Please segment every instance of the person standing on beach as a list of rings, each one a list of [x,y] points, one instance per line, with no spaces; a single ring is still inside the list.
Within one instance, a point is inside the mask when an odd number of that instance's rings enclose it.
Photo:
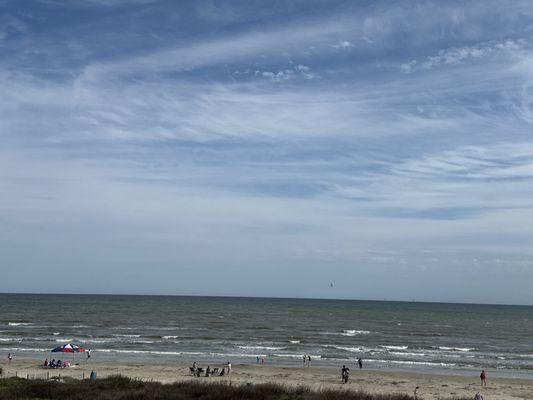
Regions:
[[[11,353],[8,353],[7,359],[8,357],[8,363],[11,363],[13,357]]]
[[[359,358],[358,361],[359,368],[362,369],[363,367],[363,362],[361,358]]]
[[[307,355],[303,355],[303,367],[305,368],[306,365]]]
[[[344,384],[348,383],[349,377],[349,368],[347,368],[344,364],[341,370],[341,374],[342,380]]]
[[[232,366],[231,368],[231,363],[228,361],[227,363],[228,375],[231,374],[231,370]]]
[[[88,361],[91,357],[91,349],[87,349],[86,353],[87,355],[87,359]]]
[[[307,357],[307,366],[310,367],[311,362],[311,358],[309,354]]]
[[[487,386],[486,377],[485,369],[484,371],[483,369],[480,375],[481,385],[482,386]]]

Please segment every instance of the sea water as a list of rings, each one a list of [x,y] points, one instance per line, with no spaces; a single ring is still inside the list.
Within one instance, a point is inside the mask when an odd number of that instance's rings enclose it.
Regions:
[[[301,365],[304,354],[311,355],[312,365],[337,366],[344,364],[353,365],[360,356],[366,369],[412,370],[442,373],[466,373],[487,369],[498,375],[522,377],[533,377],[533,307],[521,306],[299,299],[157,296],[55,295],[0,294],[0,353],[3,358],[10,352],[19,358],[46,358],[53,347],[69,342],[91,349],[92,360],[107,361],[172,362],[212,362],[255,363],[258,356],[270,364]]]

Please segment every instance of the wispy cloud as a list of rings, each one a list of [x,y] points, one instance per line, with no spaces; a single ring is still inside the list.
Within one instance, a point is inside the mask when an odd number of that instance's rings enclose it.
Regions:
[[[487,265],[487,288],[504,272],[516,286],[530,273],[526,261],[531,260],[533,155],[531,131],[533,119],[531,29],[533,18],[528,2],[450,3],[414,2],[357,4],[293,2],[266,10],[252,2],[246,5],[197,3],[192,7],[161,2],[72,2],[63,10],[72,22],[65,26],[54,12],[61,3],[48,0],[8,7],[0,33],[0,46],[5,56],[0,61],[0,191],[0,249],[13,264],[22,265],[42,277],[31,259],[14,251],[28,241],[39,244],[34,254],[60,270],[76,263],[59,260],[59,243],[68,250],[67,260],[85,259],[120,270],[132,264],[150,263],[167,276],[175,277],[178,264],[215,271],[222,264],[237,274],[245,268],[278,268],[295,273],[303,267],[323,278],[326,267],[341,266],[347,279],[370,280],[375,271],[390,271],[383,276],[426,274],[427,283],[442,270],[458,275]],[[383,287],[400,297],[405,294],[393,281]],[[449,282],[450,295],[464,296]],[[7,282],[15,282],[20,276],[13,273]]]
[[[507,57],[512,56],[517,57],[518,55],[523,56],[528,45],[523,38],[518,40],[507,40],[499,42],[495,42],[481,43],[474,46],[470,46],[451,48],[439,51],[437,55],[430,56],[421,61],[414,60],[401,64],[400,68],[403,72],[410,73],[417,70],[428,70],[443,66],[453,66],[465,61],[469,61],[479,59],[497,54],[503,57]]]

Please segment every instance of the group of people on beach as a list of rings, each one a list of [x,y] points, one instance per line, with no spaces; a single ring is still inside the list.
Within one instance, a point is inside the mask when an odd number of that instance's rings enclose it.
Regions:
[[[43,367],[48,368],[63,368],[70,367],[71,365],[70,361],[63,361],[59,359],[57,361],[54,359],[52,359],[49,363],[48,358],[46,358],[43,364]]]
[[[223,366],[219,373],[219,368],[211,369],[209,364],[204,372],[203,368],[199,367],[195,361],[190,369],[190,370],[193,375],[197,377],[206,376],[204,377],[217,376],[231,375],[232,366],[229,360],[224,368]]]

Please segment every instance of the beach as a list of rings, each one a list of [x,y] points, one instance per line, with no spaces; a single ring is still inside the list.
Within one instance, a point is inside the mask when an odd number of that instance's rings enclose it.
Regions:
[[[442,375],[421,373],[357,370],[351,367],[350,384],[341,384],[340,369],[331,367],[315,366],[308,367],[244,364],[233,364],[232,373],[223,377],[192,377],[189,370],[190,364],[178,363],[130,363],[85,361],[69,368],[59,369],[46,369],[41,366],[41,360],[17,360],[9,364],[3,363],[4,377],[14,376],[34,378],[71,377],[77,379],[88,378],[92,370],[96,372],[98,378],[119,374],[133,378],[169,383],[190,380],[206,382],[225,382],[233,384],[246,384],[273,383],[291,386],[304,386],[314,389],[362,390],[371,393],[402,394],[413,395],[415,387],[419,386],[418,394],[420,398],[431,400],[451,398],[472,398],[479,389],[487,400],[495,399],[502,400],[533,399],[533,380],[489,377],[487,387],[481,389],[478,375],[466,376]],[[223,364],[212,363],[211,368],[222,368]],[[198,364],[204,368],[208,365]]]
[[[222,381],[239,384],[272,382],[287,385],[303,385],[315,389],[323,388],[361,390],[373,393],[400,393],[412,395],[416,386],[420,387],[418,393],[423,399],[472,398],[480,387],[479,373],[484,369],[488,374],[488,387],[481,390],[486,399],[533,399],[533,323],[531,307],[297,299],[225,298],[165,296],[33,295],[4,295],[0,296],[0,362],[6,376],[45,378],[59,375],[78,379],[87,378],[93,369],[100,378],[116,374],[165,383],[193,379],[210,382]],[[234,371],[230,377],[193,378],[188,370],[195,360],[200,367],[221,368],[224,362],[231,361]],[[80,365],[60,370],[41,368],[44,358],[67,360]],[[92,351],[90,361],[84,351],[75,354],[56,352],[68,342]],[[351,384],[341,385],[340,369],[344,363],[351,369]],[[303,368],[303,355],[312,357],[311,368]],[[356,364],[360,356],[365,367],[360,371]],[[10,365],[6,363],[9,352],[15,357]],[[266,360],[264,365],[257,363],[257,358]],[[60,317],[55,310],[62,310]]]

